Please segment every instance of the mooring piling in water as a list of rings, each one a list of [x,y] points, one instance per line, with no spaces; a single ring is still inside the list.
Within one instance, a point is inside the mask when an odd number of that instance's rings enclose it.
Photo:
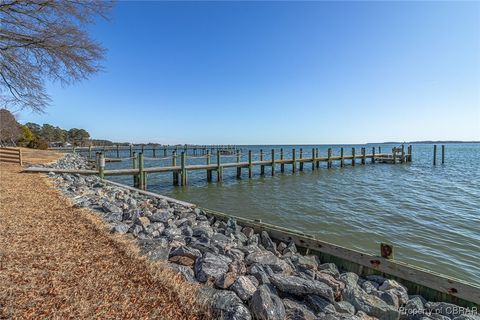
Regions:
[[[433,148],[433,165],[436,165],[436,157],[437,149],[437,145],[434,145]]]
[[[445,145],[442,145],[442,149],[441,162],[443,165],[445,162]]]

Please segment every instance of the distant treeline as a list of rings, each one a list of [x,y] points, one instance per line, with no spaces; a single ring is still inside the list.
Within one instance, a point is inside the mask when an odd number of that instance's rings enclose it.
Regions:
[[[46,149],[50,146],[61,146],[66,145],[83,146],[87,146],[91,144],[90,135],[85,129],[73,128],[68,130],[48,124],[40,125],[35,123],[29,122],[24,125],[18,123],[12,113],[5,109],[0,109],[0,145],[18,146],[42,149]]]

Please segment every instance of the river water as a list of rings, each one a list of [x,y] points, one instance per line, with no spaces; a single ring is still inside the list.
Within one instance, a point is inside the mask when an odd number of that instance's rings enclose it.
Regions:
[[[281,166],[277,165],[276,175],[272,178],[270,166],[265,168],[265,176],[260,176],[259,166],[254,169],[254,178],[248,179],[247,169],[242,170],[242,179],[236,179],[236,169],[225,169],[223,182],[206,183],[206,171],[197,171],[189,173],[188,187],[172,187],[172,173],[154,174],[148,176],[148,190],[197,204],[204,207],[243,217],[256,219],[313,235],[322,240],[365,252],[378,254],[380,241],[394,244],[396,259],[480,285],[480,144],[446,144],[445,165],[440,164],[440,147],[438,151],[437,166],[432,165],[433,145],[414,144],[413,149],[413,162],[406,164],[372,164],[367,159],[367,165],[362,166],[359,159],[355,167],[349,165],[341,169],[336,162],[331,169],[326,169],[326,163],[321,163],[319,170],[312,171],[310,162],[305,164],[304,171],[292,173],[291,165],[285,165],[285,173],[280,173]],[[254,159],[258,159],[260,149],[264,150],[266,159],[270,159],[271,148],[275,148],[276,158],[281,147],[285,150],[285,158],[291,158],[291,148],[297,148],[297,158],[301,147],[305,157],[311,157],[312,148],[319,147],[321,156],[326,156],[328,148],[332,148],[334,155],[338,155],[341,146],[345,148],[345,155],[351,154],[351,147],[356,148],[356,154],[360,154],[360,147],[366,147],[369,154],[372,147],[381,147],[383,152],[388,152],[393,146],[383,145],[256,146],[240,146],[243,152],[242,161],[246,161],[247,150],[252,150]],[[171,165],[171,160],[147,160],[153,153],[149,150],[146,154],[145,166]],[[130,160],[119,163],[108,163],[107,169],[132,167]],[[116,181],[131,185],[133,177],[111,177]],[[205,164],[206,158],[191,158],[187,164]],[[235,162],[237,157],[222,157],[222,162]],[[163,152],[157,151],[157,156],[163,156]],[[211,163],[215,163],[215,155]]]

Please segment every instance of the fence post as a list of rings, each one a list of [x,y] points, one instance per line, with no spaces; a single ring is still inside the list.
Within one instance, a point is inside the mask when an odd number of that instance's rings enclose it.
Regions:
[[[100,153],[99,160],[99,177],[102,179],[104,179],[105,161],[105,158],[103,153]]]
[[[271,169],[271,175],[274,176],[275,174],[275,149],[272,149],[271,152],[271,162],[272,160]]]
[[[240,150],[236,150],[236,160],[238,165],[237,168],[237,174],[236,176],[239,180],[241,177],[241,168],[239,164],[240,162]]]
[[[218,182],[222,181],[223,177],[223,168],[221,166],[221,153],[219,149],[217,149],[217,180]]]
[[[187,184],[187,177],[186,160],[186,154],[187,153],[183,152],[181,154],[181,184],[182,186],[186,186]]]

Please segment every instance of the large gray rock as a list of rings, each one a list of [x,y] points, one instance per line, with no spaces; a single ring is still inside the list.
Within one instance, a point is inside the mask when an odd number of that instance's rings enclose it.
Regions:
[[[271,239],[266,231],[262,231],[260,237],[261,243],[265,249],[277,255],[278,253],[277,248],[276,250],[276,245]]]
[[[142,254],[146,255],[146,257],[150,259],[156,261],[160,261],[158,260],[164,261],[168,259],[170,251],[170,245],[166,239],[161,238],[159,239],[153,239],[139,240],[139,244]]]
[[[354,287],[347,285],[346,289],[343,292],[343,298],[354,306],[356,310],[365,312],[367,315],[372,316],[378,318],[382,320],[395,320],[399,319],[400,314],[397,308],[388,304],[384,301],[378,297],[373,295],[368,294],[364,291],[358,286]]]
[[[334,293],[332,289],[327,285],[323,283],[317,281],[311,280],[310,281],[296,276],[289,276],[278,274],[276,274],[270,277],[270,281],[281,291],[287,293],[298,296],[303,296],[312,294],[322,297],[331,302],[335,301],[334,300]]]
[[[162,211],[158,211],[152,214],[149,218],[151,222],[156,222],[167,223],[172,217],[170,213],[168,211],[164,210]]]
[[[208,238],[212,237],[212,236],[214,232],[212,228],[208,226],[207,226],[199,225],[201,226],[196,226],[192,228],[194,237],[203,237]]]
[[[271,292],[267,285],[260,285],[253,295],[250,303],[250,307],[256,319],[261,320],[277,320],[285,318],[285,310],[284,305],[282,301],[278,296]]]
[[[190,258],[194,260],[198,259],[197,258],[202,256],[202,254],[200,251],[200,250],[192,248],[186,246],[182,246],[177,248],[170,253],[170,257],[175,256],[185,256]]]
[[[197,300],[200,305],[208,305],[214,318],[214,319],[227,320],[250,320],[251,316],[248,309],[234,292],[230,291],[213,289],[208,287],[203,286],[197,290]]]
[[[317,270],[318,266],[318,257],[312,255],[308,256],[298,255],[300,254],[296,254],[291,257],[292,264],[293,263],[297,269],[304,270]]]
[[[406,304],[401,312],[401,319],[416,320],[421,318],[424,317],[424,303],[420,297],[416,296],[417,297],[412,297]]]
[[[382,285],[379,286],[378,290],[383,291],[390,292],[398,297],[399,303],[401,305],[406,304],[409,299],[407,289],[399,283],[397,281],[388,279],[383,282]]]
[[[312,310],[316,313],[322,312],[325,313],[335,313],[336,311],[334,305],[329,301],[319,296],[313,295],[309,295],[305,297],[305,301]]]
[[[283,299],[286,315],[285,319],[288,320],[313,320],[317,319],[317,318],[314,313],[310,310],[309,310],[305,304],[295,301],[291,299]]]
[[[128,224],[123,223],[119,222],[112,227],[111,232],[114,233],[124,234],[127,233],[130,227]]]
[[[225,256],[213,254],[208,252],[201,257],[196,259],[195,266],[195,275],[197,279],[201,282],[214,281],[219,278],[227,272],[229,263],[231,263],[231,259]]]
[[[186,281],[193,282],[197,282],[195,278],[193,270],[189,267],[177,264],[173,264],[171,263],[170,262],[169,267],[176,272],[181,274]]]
[[[247,265],[250,265],[256,263],[264,266],[268,266],[275,272],[286,274],[290,274],[293,272],[293,268],[286,262],[282,260],[275,256],[272,252],[268,251],[257,251],[249,254],[245,259]]]
[[[338,313],[354,315],[355,313],[355,308],[352,304],[347,301],[338,301],[340,302],[336,302],[334,305],[335,308]]]
[[[239,276],[233,284],[231,285],[230,290],[234,291],[238,296],[238,297],[244,301],[248,301],[250,299],[257,289],[254,283],[246,276]]]
[[[335,278],[336,279],[338,279],[340,275],[339,271],[337,267],[334,263],[326,263],[319,265],[318,270],[323,273],[329,274]]]
[[[123,216],[123,210],[119,208],[119,207],[109,202],[104,202],[102,205],[102,209],[107,213],[121,213]]]

